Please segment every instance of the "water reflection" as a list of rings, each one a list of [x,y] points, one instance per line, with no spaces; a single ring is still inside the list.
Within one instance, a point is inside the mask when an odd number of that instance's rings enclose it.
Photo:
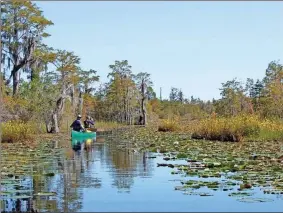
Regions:
[[[129,192],[134,183],[134,178],[139,176],[140,177],[148,177],[152,175],[153,169],[153,164],[147,163],[147,159],[145,158],[145,154],[135,153],[131,152],[123,146],[121,149],[121,144],[113,141],[110,145],[106,147],[106,158],[104,163],[107,167],[111,176],[113,179],[113,186],[117,188],[119,192]]]
[[[27,211],[32,212],[36,211],[43,212],[47,211],[58,212],[77,212],[81,210],[85,191],[84,189],[99,190],[110,185],[117,188],[118,192],[125,191],[129,192],[135,182],[135,177],[151,177],[153,170],[153,164],[147,161],[144,154],[140,154],[129,152],[126,148],[120,149],[121,144],[115,141],[98,136],[96,140],[89,139],[82,141],[72,141],[63,153],[51,154],[43,158],[39,157],[35,159],[29,156],[34,163],[28,165],[32,168],[30,174],[20,178],[18,182],[13,178],[7,178],[6,182],[1,180],[1,188],[11,193],[1,194],[1,210],[8,211]],[[11,161],[18,161],[17,156],[11,160],[4,158],[4,162]],[[111,183],[109,183],[109,179],[105,178],[108,173]],[[29,160],[24,160],[20,162],[26,162]],[[51,195],[45,193],[53,193]]]

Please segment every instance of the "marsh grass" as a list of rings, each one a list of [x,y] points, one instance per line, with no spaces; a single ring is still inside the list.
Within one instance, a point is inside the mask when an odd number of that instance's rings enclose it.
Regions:
[[[228,141],[232,141],[237,142],[245,140],[283,140],[283,125],[281,122],[264,119],[260,119],[258,116],[250,115],[240,115],[235,117],[225,118],[209,118],[202,120],[196,125],[192,135],[192,138],[198,139],[202,138],[208,140]]]
[[[180,129],[178,122],[176,119],[163,119],[158,126],[158,131],[163,132],[172,132],[176,131]]]
[[[260,133],[257,135],[252,135],[246,138],[247,141],[283,141],[283,130],[279,130],[268,128],[261,128]]]
[[[40,126],[35,123],[30,122],[26,123],[21,121],[9,121],[1,124],[2,134],[2,141],[5,142],[15,142],[24,140],[31,139],[33,135],[40,133],[42,133],[41,130]]]

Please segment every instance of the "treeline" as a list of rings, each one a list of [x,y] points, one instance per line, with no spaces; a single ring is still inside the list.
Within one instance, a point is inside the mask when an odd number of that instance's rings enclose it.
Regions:
[[[183,116],[187,114],[200,118],[202,117],[217,116],[228,117],[246,114],[257,114],[263,118],[276,119],[283,119],[283,65],[278,62],[280,61],[271,61],[268,65],[263,79],[253,79],[249,78],[244,82],[240,81],[236,78],[223,83],[220,89],[221,98],[218,100],[213,99],[212,101],[203,101],[198,98],[197,99],[192,96],[190,99],[185,98],[181,89],[172,88],[169,96],[169,100],[163,100],[157,111],[160,116],[164,117],[164,109],[169,114],[171,113]]]
[[[152,88],[152,82],[148,73],[144,72],[133,74],[132,69],[127,60],[122,61],[114,61],[116,62],[108,67],[112,70],[108,75],[109,82],[100,85],[93,93],[86,96],[85,95],[84,114],[89,114],[97,120],[112,121],[129,124],[139,124],[143,125],[147,124],[147,108],[148,100],[156,99],[156,95]]]
[[[269,64],[264,78],[255,80],[249,79],[245,82],[240,82],[236,78],[222,84],[220,91],[222,96],[219,100],[203,101],[198,98],[186,98],[181,89],[172,88],[168,99],[157,98],[149,72],[135,72],[127,60],[115,61],[109,66],[108,83],[99,83],[99,72],[92,69],[85,70],[81,66],[79,57],[70,50],[63,50],[48,46],[44,42],[44,38],[52,36],[45,32],[48,27],[53,25],[52,21],[45,18],[42,11],[32,1],[6,1],[1,3],[1,40],[2,44],[1,53],[1,88],[4,106],[0,108],[2,121],[15,120],[20,120],[24,122],[33,122],[44,123],[48,133],[59,132],[66,113],[73,117],[77,114],[90,115],[97,120],[123,123],[131,125],[136,124],[144,125],[153,120],[166,119],[177,117],[187,121],[214,116],[235,116],[241,114],[257,114],[265,118],[282,118],[283,102],[283,94],[282,79],[283,73],[281,63],[273,61]]]
[[[268,66],[266,70],[264,78],[255,80],[248,78],[245,83],[241,82],[236,79],[223,83],[221,91],[222,99],[215,102],[215,111],[220,114],[227,116],[234,116],[243,113],[257,114],[264,118],[282,119],[283,115],[283,75],[283,65],[276,61],[272,61]]]
[[[147,124],[146,107],[148,99],[155,98],[149,73],[142,73],[134,74],[127,60],[115,61],[114,64],[109,66],[111,71],[108,75],[109,81],[98,88],[94,90],[95,83],[99,81],[99,77],[96,71],[92,69],[84,70],[80,64],[80,58],[73,52],[69,50],[63,50],[48,46],[44,42],[44,38],[51,36],[46,31],[47,27],[53,25],[53,22],[44,17],[43,12],[32,1],[6,1],[1,3],[1,19],[2,23],[1,32],[1,93],[3,96],[4,107],[1,111],[1,118],[3,121],[14,120],[20,120],[26,122],[32,121],[41,123],[44,122],[46,127],[46,132],[59,132],[62,123],[64,112],[69,111],[74,116],[79,113],[84,115],[89,114],[100,120],[115,121],[130,124],[138,123],[143,124]],[[65,109],[67,105],[70,109]]]

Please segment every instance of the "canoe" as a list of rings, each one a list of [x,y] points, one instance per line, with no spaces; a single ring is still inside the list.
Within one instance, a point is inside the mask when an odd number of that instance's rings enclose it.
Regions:
[[[71,138],[71,143],[73,148],[76,147],[74,148],[78,148],[82,145],[81,144],[89,140],[92,140],[96,138],[96,132],[92,132],[88,130],[85,132],[81,132],[73,131],[72,129]]]
[[[87,139],[85,142],[86,145],[89,146],[92,144],[93,140],[91,139]]]
[[[72,130],[71,134],[72,140],[73,138],[76,139],[91,139],[96,137],[96,132],[92,132],[88,130],[85,132],[79,132]]]

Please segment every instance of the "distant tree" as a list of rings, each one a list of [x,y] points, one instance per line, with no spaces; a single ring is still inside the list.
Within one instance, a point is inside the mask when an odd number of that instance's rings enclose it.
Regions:
[[[173,87],[171,87],[171,91],[169,95],[169,100],[174,102],[177,101],[178,101],[178,89]]]
[[[147,90],[147,94],[148,100],[152,100],[157,98],[156,95],[156,94],[152,87],[150,86],[148,86]]]
[[[254,84],[254,80],[250,78],[247,78],[245,90],[250,98],[254,98],[255,97]]]
[[[133,79],[134,77],[131,70],[133,68],[129,64],[127,60],[123,60],[121,61],[115,61],[115,64],[108,66],[113,71],[108,74],[108,78],[110,78],[109,87],[107,94],[107,99],[112,102],[110,111],[112,112],[114,117],[116,117],[116,121],[125,122],[129,124],[133,122],[135,111],[135,105],[137,104],[137,100],[135,97],[137,96],[135,83]]]
[[[178,94],[178,98],[177,98],[179,102],[183,103],[184,101],[184,97],[183,93],[181,89],[179,89]]]
[[[272,117],[283,118],[283,69],[283,65],[278,62],[272,61],[268,66],[267,70],[266,71],[266,75],[263,80],[264,85],[264,89],[262,89],[263,86],[260,82],[257,86],[257,90],[260,96],[261,96],[262,108],[263,115],[266,117]]]
[[[153,84],[150,78],[150,74],[149,74],[145,72],[139,72],[135,77],[137,84],[137,88],[139,89],[141,96],[140,102],[141,114],[140,124],[142,125],[146,125],[147,123],[147,116],[146,107],[146,103],[148,99],[148,88],[152,86]]]
[[[220,89],[222,98],[221,101],[221,105],[218,104],[218,109],[220,113],[233,116],[236,115],[241,112],[245,109],[246,101],[245,95],[244,93],[245,91],[241,82],[239,82],[235,77],[234,79],[225,83],[222,83],[222,88]]]
[[[90,94],[94,89],[94,87],[92,86],[90,86],[94,83],[99,81],[99,76],[97,75],[97,71],[90,69],[89,71],[79,70],[78,74],[80,79],[80,87],[82,91],[86,94]]]

